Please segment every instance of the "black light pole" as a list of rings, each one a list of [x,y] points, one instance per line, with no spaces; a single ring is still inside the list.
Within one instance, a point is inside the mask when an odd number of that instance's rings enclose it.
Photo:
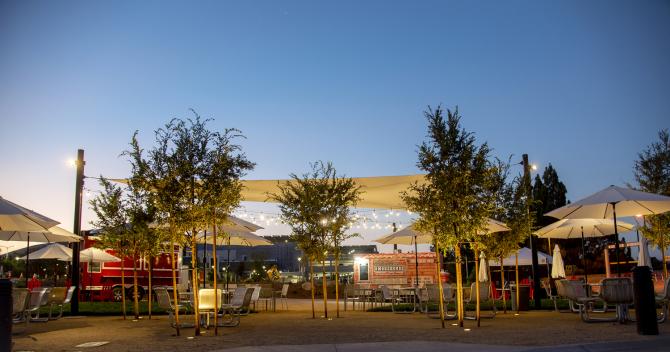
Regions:
[[[532,228],[530,229],[529,243],[531,251],[532,263],[531,271],[533,283],[533,297],[535,309],[541,309],[540,293],[541,287],[538,277],[539,266],[537,248],[534,243],[534,237],[532,233]],[[530,215],[530,200],[531,196],[530,185],[530,167],[528,159],[528,154],[522,154],[522,163],[524,170],[524,178],[526,198],[526,205],[529,224],[529,228],[531,226]]]
[[[81,223],[82,201],[82,197],[84,182],[84,168],[85,164],[84,157],[84,150],[79,148],[76,163],[75,202],[73,232],[77,235],[81,236]],[[71,314],[75,315],[79,314],[79,297],[78,299],[80,280],[80,242],[74,242],[72,246],[71,285],[75,288],[71,301]]]

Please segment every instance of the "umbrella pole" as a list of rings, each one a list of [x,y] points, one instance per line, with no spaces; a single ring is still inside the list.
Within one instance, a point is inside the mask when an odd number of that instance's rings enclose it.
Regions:
[[[418,260],[418,250],[417,237],[415,234],[414,238],[415,254],[415,273],[416,279],[415,279],[417,289],[419,286],[419,279]]]
[[[219,301],[218,303],[219,295],[217,286],[218,266],[216,255],[216,242],[217,234],[216,221],[216,217],[214,213],[213,224],[213,230],[212,243],[213,247],[212,249],[213,271],[213,279],[214,297],[215,295],[214,304],[214,327],[215,336],[218,336],[218,313]]]
[[[515,254],[515,271],[516,289],[516,293],[515,291],[516,297],[516,309],[517,315],[520,311],[520,289],[519,272],[518,251]]]
[[[476,313],[477,327],[480,327],[480,293],[479,270],[479,261],[478,246],[476,242],[475,242],[474,246],[475,256],[475,271],[476,293]]]
[[[29,264],[30,260],[29,255],[30,237],[29,233],[27,239],[26,256],[26,267],[24,271],[25,271],[26,279],[26,287],[28,287],[29,273]]]
[[[588,286],[588,269],[586,263],[585,243],[584,233],[583,229],[583,225],[581,228],[582,252],[582,261],[584,266],[585,282]]]
[[[616,211],[615,207],[616,203],[611,203],[613,208],[613,216],[615,235],[615,256],[617,263],[617,276],[621,278],[621,264],[619,254],[619,240],[617,224]]]

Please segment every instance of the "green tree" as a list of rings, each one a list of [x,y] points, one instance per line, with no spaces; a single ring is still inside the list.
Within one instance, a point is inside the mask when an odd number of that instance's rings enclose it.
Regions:
[[[99,181],[104,190],[89,202],[98,219],[90,223],[100,230],[100,235],[95,245],[101,249],[105,249],[109,248],[115,251],[121,259],[121,285],[122,307],[123,318],[126,319],[125,274],[124,260],[130,253],[128,243],[129,243],[128,218],[127,207],[123,189],[119,186],[106,179],[101,177]]]
[[[646,149],[639,153],[634,165],[634,177],[638,184],[639,189],[647,192],[660,194],[670,196],[670,135],[666,128],[658,133],[658,140],[649,145]],[[644,236],[648,238],[652,243],[660,248],[662,258],[664,277],[668,277],[667,265],[665,259],[665,252],[670,241],[670,214],[665,214],[645,216],[645,225],[641,230]]]
[[[166,229],[172,242],[184,246],[190,246],[192,253],[192,285],[196,309],[195,320],[195,336],[200,335],[197,301],[198,293],[197,242],[198,233],[210,227],[219,218],[224,218],[239,205],[241,198],[241,185],[240,178],[249,170],[253,169],[254,164],[248,160],[235,141],[243,137],[237,129],[226,129],[222,132],[208,130],[207,124],[212,120],[202,118],[192,109],[195,118],[185,120],[174,119],[155,132],[155,144],[145,160],[139,146],[131,148],[132,157],[138,165],[142,165],[142,182],[146,188],[151,190],[156,209],[159,226]],[[173,269],[173,286],[176,286],[176,274]]]
[[[533,202],[532,207],[535,213],[535,223],[539,226],[546,226],[557,220],[553,218],[544,216],[545,213],[563,206],[567,204],[567,189],[563,182],[559,179],[557,172],[550,163],[544,170],[542,176],[536,175],[532,188],[532,194]]]
[[[447,117],[445,121],[442,108],[438,106],[434,111],[430,108],[424,113],[428,123],[428,141],[423,142],[419,149],[417,166],[426,173],[426,182],[412,184],[402,198],[410,210],[420,215],[415,224],[420,231],[433,233],[436,250],[445,252],[449,248],[453,248],[456,256],[456,267],[459,325],[463,326],[462,292],[461,253],[460,248],[463,243],[468,242],[478,233],[485,231],[488,217],[493,212],[493,201],[490,190],[494,179],[495,170],[488,158],[490,151],[486,143],[478,146],[473,134],[465,131],[460,124],[460,117],[457,107],[453,112],[447,109]]]
[[[294,174],[290,174],[290,181],[278,185],[279,193],[271,194],[270,198],[278,202],[282,219],[292,230],[291,238],[303,252],[310,265],[310,274],[312,305],[312,315],[315,319],[314,298],[314,275],[313,268],[314,262],[322,262],[323,277],[324,315],[327,319],[327,278],[325,274],[325,262],[328,251],[339,251],[342,242],[347,236],[345,232],[351,220],[350,206],[354,206],[359,198],[360,188],[350,179],[338,176],[335,169],[331,163],[316,162],[311,165],[311,171],[300,176]]]

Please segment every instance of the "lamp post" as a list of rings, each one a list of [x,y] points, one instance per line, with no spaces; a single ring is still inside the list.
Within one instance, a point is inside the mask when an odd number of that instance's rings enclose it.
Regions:
[[[535,309],[541,309],[540,292],[541,288],[540,281],[538,277],[539,265],[537,247],[534,243],[534,237],[532,233],[532,222],[530,218],[531,182],[530,174],[531,168],[535,169],[536,165],[530,165],[528,159],[528,154],[522,154],[522,163],[524,171],[524,190],[526,198],[526,208],[529,230],[530,233],[529,238],[529,244],[531,251],[532,264],[531,269],[531,274],[533,282],[533,297]],[[518,283],[517,284],[517,291],[518,289]]]
[[[84,149],[78,149],[77,159],[75,163],[76,169],[75,194],[74,219],[73,232],[77,235],[81,236],[81,223],[82,201],[82,197],[84,182],[84,168],[85,164],[84,157]],[[80,269],[80,242],[73,242],[72,247],[71,284],[75,289],[71,301],[71,314],[75,315],[79,314],[79,301]]]

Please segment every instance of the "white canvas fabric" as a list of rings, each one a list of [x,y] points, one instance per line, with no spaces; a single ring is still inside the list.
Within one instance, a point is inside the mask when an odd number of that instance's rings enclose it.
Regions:
[[[385,244],[390,244],[411,245],[415,244],[415,237],[417,244],[431,244],[433,241],[433,236],[414,229],[414,225],[412,224],[398,231],[374,240],[374,242]],[[487,219],[487,228],[485,232],[480,234],[501,232],[510,230],[504,223],[491,219]]]
[[[478,280],[481,282],[487,282],[488,280],[488,276],[487,263],[484,252],[481,252],[480,256],[480,260],[478,276]]]
[[[551,277],[556,279],[561,278],[566,278],[564,263],[561,254],[559,246],[555,245],[553,252],[553,256],[551,273]]]
[[[534,232],[538,237],[543,238],[565,239],[576,238],[581,238],[583,227],[584,237],[600,237],[614,234],[614,222],[610,219],[561,219]],[[633,230],[636,226],[622,221],[617,221],[617,228],[618,232],[625,232]]]
[[[64,261],[70,261],[72,258],[72,250],[65,246],[58,243],[51,243],[40,249],[31,253],[30,252],[29,260],[54,259]],[[25,256],[18,259],[24,260],[29,259]]]
[[[120,262],[121,259],[108,253],[105,251],[94,247],[90,247],[80,252],[80,261],[83,262],[104,263],[105,262]]]
[[[650,268],[652,267],[651,262],[651,260],[648,247],[648,240],[641,233],[640,235],[640,249],[638,259],[638,266],[646,266]]]
[[[601,191],[575,202],[549,212],[544,215],[560,219],[569,218],[584,218],[607,219],[613,218],[614,208],[613,204],[615,204],[616,212],[617,217],[621,217],[641,215],[660,214],[670,211],[670,197],[630,189],[616,186],[609,186]]]

